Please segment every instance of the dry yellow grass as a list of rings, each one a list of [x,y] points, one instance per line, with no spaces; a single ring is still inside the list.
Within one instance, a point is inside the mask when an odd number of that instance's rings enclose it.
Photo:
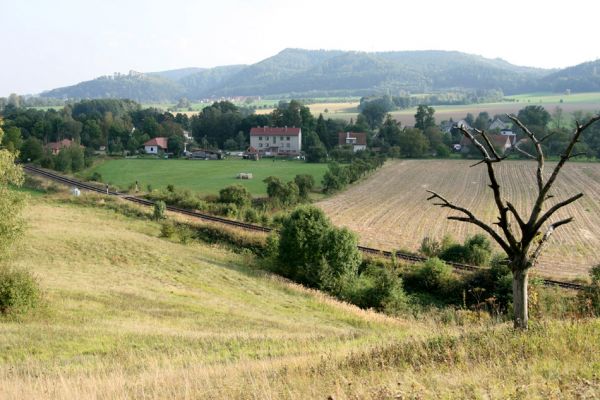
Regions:
[[[361,244],[384,249],[406,249],[416,251],[425,236],[441,239],[445,234],[450,234],[461,241],[468,235],[481,232],[476,226],[445,219],[456,212],[436,207],[425,200],[428,196],[427,189],[436,191],[457,204],[462,205],[472,210],[485,221],[493,222],[496,212],[490,190],[486,187],[487,175],[484,166],[469,168],[473,161],[453,160],[406,160],[389,162],[366,181],[319,203],[336,224],[346,226],[359,234]],[[600,263],[600,163],[571,163],[566,166],[553,191],[558,200],[580,191],[585,194],[584,198],[556,214],[556,219],[570,215],[576,217],[574,222],[559,229],[552,238],[541,259],[538,271],[543,275],[562,277],[587,276],[588,267]],[[528,161],[508,161],[498,165],[501,187],[520,212],[528,209],[535,194],[535,164]],[[550,173],[553,163],[548,163],[546,170]]]
[[[465,398],[592,398],[600,389],[600,321],[534,323],[531,334],[514,333],[506,324],[441,325],[445,311],[431,319],[394,319],[342,303],[252,268],[252,257],[236,255],[221,248],[199,244],[182,245],[158,237],[159,227],[156,223],[132,219],[110,211],[52,202],[41,196],[27,211],[30,227],[15,264],[34,271],[46,293],[47,309],[20,322],[0,320],[0,399],[312,399]]]

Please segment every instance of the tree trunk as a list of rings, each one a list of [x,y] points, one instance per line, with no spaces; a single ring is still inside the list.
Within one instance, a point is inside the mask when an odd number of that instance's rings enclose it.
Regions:
[[[526,330],[528,326],[528,269],[521,270],[513,270],[513,281],[512,285],[513,289],[514,328],[519,329]]]

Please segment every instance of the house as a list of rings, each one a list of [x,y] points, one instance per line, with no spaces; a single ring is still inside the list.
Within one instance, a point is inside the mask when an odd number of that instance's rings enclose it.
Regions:
[[[495,149],[499,151],[500,155],[504,153],[514,145],[511,136],[494,134],[487,134],[487,135]],[[472,151],[477,151],[474,147],[472,142],[467,136],[463,136],[459,145],[461,153],[468,153]],[[484,141],[480,134],[475,135],[475,139],[486,146]],[[454,149],[458,149],[455,146]]]
[[[510,124],[504,122],[500,119],[499,118],[495,118],[490,124],[488,129],[491,130],[504,130],[509,128],[510,126]]]
[[[146,154],[158,154],[159,152],[163,152],[167,151],[168,145],[168,138],[164,137],[157,137],[152,139],[151,139],[143,144]]]
[[[188,158],[191,159],[215,160],[219,160],[223,159],[223,154],[221,151],[217,151],[206,149],[196,149],[188,153]]]
[[[302,138],[301,128],[293,127],[253,127],[250,131],[250,147],[256,149],[260,155],[297,155],[301,152]]]
[[[58,155],[62,149],[70,147],[74,142],[74,141],[68,139],[64,139],[58,142],[51,142],[45,145],[46,149],[50,150],[51,154],[54,155]],[[85,147],[80,145],[81,148]]]
[[[351,145],[354,152],[365,150],[367,146],[367,134],[364,132],[338,132],[338,143],[340,146],[345,145]]]

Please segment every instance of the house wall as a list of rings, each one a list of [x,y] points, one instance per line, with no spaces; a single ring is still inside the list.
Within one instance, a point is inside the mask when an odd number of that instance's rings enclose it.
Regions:
[[[145,152],[148,154],[158,154],[158,146],[145,146]]]
[[[301,149],[301,133],[296,136],[280,136],[278,135],[250,136],[250,145],[260,152],[264,152],[266,148],[275,147],[279,147],[279,152],[292,153],[300,153]]]

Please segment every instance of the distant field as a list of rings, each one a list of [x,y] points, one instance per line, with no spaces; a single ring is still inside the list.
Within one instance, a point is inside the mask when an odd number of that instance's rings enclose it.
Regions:
[[[243,160],[216,160],[212,161],[196,160],[125,159],[124,159],[110,160],[88,170],[84,174],[101,173],[104,182],[125,189],[137,180],[141,188],[145,188],[149,183],[154,189],[163,188],[170,184],[204,194],[218,194],[220,189],[233,184],[241,184],[249,189],[254,196],[261,196],[266,195],[266,184],[261,181],[269,176],[276,176],[285,181],[292,180],[296,174],[309,174],[314,176],[316,185],[320,185],[323,176],[327,168],[327,164],[315,164],[298,161],[291,161],[263,159],[259,161]],[[242,180],[236,179],[237,173],[248,172],[253,174],[253,180]]]
[[[497,216],[490,191],[484,184],[487,180],[487,175],[483,166],[468,168],[472,161],[415,160],[391,161],[366,181],[319,203],[336,224],[346,226],[360,234],[361,244],[384,249],[405,249],[416,251],[425,236],[441,239],[447,233],[460,240],[481,230],[473,225],[447,220],[446,216],[455,214],[450,211],[436,207],[425,200],[428,196],[426,189],[434,190],[459,204],[470,208],[485,221],[491,221]],[[563,175],[558,179],[554,192],[558,200],[580,191],[585,194],[584,198],[557,214],[555,218],[575,216],[574,222],[561,228],[556,232],[541,259],[539,271],[548,276],[567,277],[586,276],[589,267],[600,262],[600,163],[572,163],[565,166]],[[501,162],[499,172],[502,186],[507,196],[519,210],[526,208],[534,196],[535,178],[534,163],[526,161]],[[546,171],[550,170],[553,163],[548,163]]]
[[[480,112],[486,111],[492,116],[496,114],[515,113],[528,105],[541,105],[552,113],[556,107],[562,108],[564,112],[569,113],[576,111],[593,112],[600,112],[600,92],[592,93],[577,93],[569,95],[560,94],[536,93],[511,96],[507,96],[511,101],[451,106],[433,106],[436,111],[435,116],[437,123],[451,118],[456,121],[465,117],[468,112],[476,115]],[[358,108],[359,102],[355,100],[341,103],[337,102],[328,102],[316,103],[307,105],[316,117],[321,113],[327,118],[350,120],[356,118],[359,112]],[[391,112],[392,116],[406,126],[413,126],[416,107]],[[270,113],[273,109],[263,109],[256,112],[260,114]]]

